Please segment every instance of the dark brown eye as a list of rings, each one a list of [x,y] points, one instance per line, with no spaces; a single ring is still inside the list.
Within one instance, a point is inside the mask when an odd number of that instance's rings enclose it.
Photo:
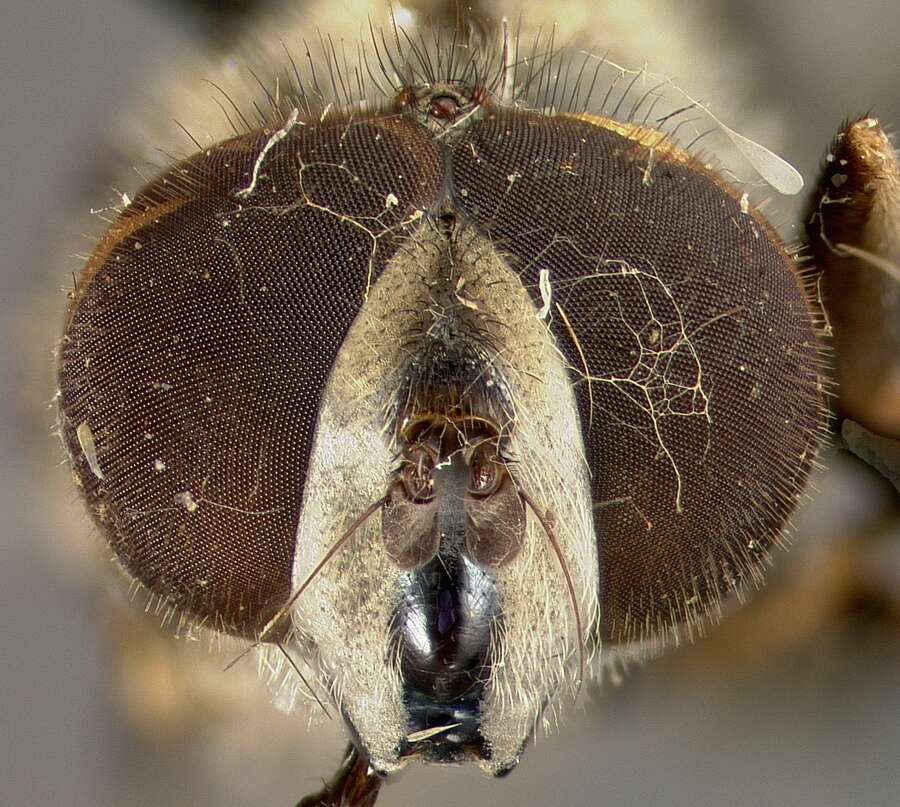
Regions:
[[[377,277],[414,213],[432,200],[439,184],[439,160],[428,136],[418,125],[391,118],[368,121],[310,121],[248,133],[195,154],[145,186],[102,239],[81,278],[69,312],[59,363],[61,427],[83,495],[123,566],[147,588],[203,622],[234,634],[255,636],[289,598],[300,513],[326,380],[373,277]],[[368,223],[364,229],[347,224],[348,216]]]
[[[570,367],[587,466],[598,550],[602,640],[612,644],[666,638],[679,622],[694,622],[715,607],[726,594],[757,579],[800,494],[822,438],[821,358],[810,304],[795,265],[774,231],[741,194],[696,159],[658,138],[648,140],[639,128],[589,116],[554,116],[498,110],[467,129],[451,151],[455,196],[464,212],[515,260],[536,307],[546,306],[549,327]]]

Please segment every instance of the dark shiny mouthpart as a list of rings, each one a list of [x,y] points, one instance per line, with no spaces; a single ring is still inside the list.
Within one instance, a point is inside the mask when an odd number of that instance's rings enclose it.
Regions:
[[[479,731],[481,703],[486,682],[490,679],[495,623],[502,617],[494,575],[469,557],[466,540],[469,519],[463,504],[470,473],[459,452],[446,465],[434,471],[436,489],[440,491],[435,527],[439,540],[439,552],[424,566],[406,573],[404,596],[395,616],[394,640],[399,643],[400,668],[409,718],[404,753],[420,755],[429,761],[452,762],[474,757],[485,759],[487,752]],[[429,735],[430,729],[447,729]]]
[[[409,733],[401,745],[401,757],[416,756],[428,762],[443,763],[459,763],[474,759],[490,760],[491,753],[480,732],[480,704],[478,700],[465,698],[450,702],[445,702],[429,699],[419,692],[408,692],[406,701],[409,712]],[[444,731],[436,731],[444,727]]]

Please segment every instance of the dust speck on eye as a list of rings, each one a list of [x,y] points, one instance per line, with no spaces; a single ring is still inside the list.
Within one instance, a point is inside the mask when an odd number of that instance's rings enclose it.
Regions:
[[[740,201],[740,209],[742,214],[747,215],[749,211],[749,197],[746,192],[741,195]]]
[[[160,459],[155,459],[153,466],[155,471],[159,473],[164,472],[167,466],[164,461]]]
[[[176,504],[184,508],[188,512],[195,512],[199,507],[199,503],[194,498],[190,491],[185,491],[175,495],[174,498]]]
[[[385,199],[385,208],[390,209],[397,206],[399,203],[398,197],[392,192],[388,193]]]

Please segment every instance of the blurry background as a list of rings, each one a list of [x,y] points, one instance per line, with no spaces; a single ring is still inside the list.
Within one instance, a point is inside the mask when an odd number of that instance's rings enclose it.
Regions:
[[[0,168],[0,304],[3,347],[0,360],[0,805],[291,805],[332,772],[343,744],[334,725],[306,732],[303,717],[286,718],[271,708],[247,669],[221,674],[221,662],[201,651],[194,666],[173,663],[196,648],[164,640],[155,618],[109,606],[119,582],[102,552],[69,482],[58,441],[51,439],[52,345],[61,327],[70,272],[78,270],[79,232],[98,233],[88,210],[111,202],[110,132],[168,66],[212,40],[234,38],[244,18],[267,3],[89,0],[31,3],[7,0],[0,18]],[[416,767],[383,790],[384,805],[518,804],[629,805],[895,805],[900,802],[900,503],[895,489],[852,456],[836,448],[825,458],[830,470],[814,480],[819,493],[796,517],[798,535],[794,550],[782,558],[769,587],[702,641],[632,673],[621,687],[607,686],[567,720],[559,736],[541,737],[509,779],[489,782],[474,770]],[[843,117],[869,112],[900,127],[900,4],[886,0],[735,3],[717,5],[710,27],[693,32],[709,53],[684,53],[680,85],[692,89],[692,69],[707,87],[717,82],[704,66],[739,52],[744,99],[778,131],[779,149],[812,184],[820,160]],[[776,222],[797,221],[802,200],[778,200]],[[722,85],[709,100],[727,109],[732,88]]]

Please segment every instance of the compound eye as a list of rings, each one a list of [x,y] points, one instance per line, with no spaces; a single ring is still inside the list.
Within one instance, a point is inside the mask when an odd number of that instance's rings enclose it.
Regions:
[[[492,108],[460,131],[450,153],[453,186],[462,215],[500,244],[548,327],[571,372],[599,562],[600,639],[614,645],[665,639],[676,624],[714,613],[726,594],[758,581],[808,475],[822,437],[821,365],[814,313],[795,262],[771,227],[742,192],[659,132],[593,115],[550,115]],[[520,542],[521,498],[506,480],[492,494],[494,469],[478,458],[467,498],[470,549],[483,565],[503,563]],[[573,490],[578,471],[565,469],[567,487]]]
[[[392,257],[405,224],[432,201],[441,182],[438,154],[426,133],[412,121],[387,119],[351,120],[336,118],[250,132],[211,147],[180,162],[142,189],[100,240],[73,297],[60,350],[59,376],[61,428],[82,493],[121,564],[141,585],[199,622],[239,636],[257,637],[290,596],[296,544],[316,429],[329,374],[366,295]],[[376,243],[352,221],[376,221],[396,238]]]

